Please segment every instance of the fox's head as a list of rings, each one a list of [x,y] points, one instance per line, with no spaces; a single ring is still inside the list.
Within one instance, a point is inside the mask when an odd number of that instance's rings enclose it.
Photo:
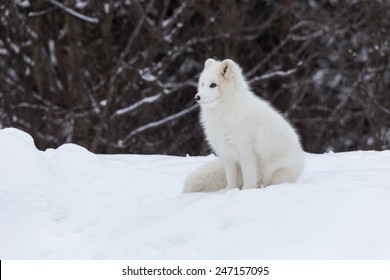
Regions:
[[[226,95],[233,94],[232,91],[234,90],[235,84],[237,81],[237,77],[241,75],[241,71],[238,65],[234,61],[230,59],[226,59],[222,61],[218,61],[210,58],[205,61],[204,68],[200,76],[198,84],[198,92],[193,99],[202,106],[211,107],[215,107],[219,100],[226,98]]]

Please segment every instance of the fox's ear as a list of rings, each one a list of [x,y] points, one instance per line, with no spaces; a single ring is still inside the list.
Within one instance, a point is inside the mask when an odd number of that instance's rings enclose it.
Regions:
[[[234,63],[231,59],[226,59],[222,61],[220,71],[221,75],[226,79],[230,79],[233,78],[234,74],[234,69],[233,71]]]
[[[205,62],[204,67],[205,69],[212,65],[215,61],[213,58],[208,58]]]

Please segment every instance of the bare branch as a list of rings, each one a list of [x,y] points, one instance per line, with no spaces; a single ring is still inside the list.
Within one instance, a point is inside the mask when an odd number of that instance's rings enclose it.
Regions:
[[[176,120],[193,111],[198,107],[198,103],[188,108],[177,113],[162,119],[161,120],[152,122],[146,125],[139,127],[134,130],[123,139],[125,140],[120,140],[119,142],[121,146],[124,145],[129,142],[130,139],[136,135],[142,132],[144,132],[151,129],[159,127],[169,122]]]
[[[276,71],[264,74],[258,77],[255,77],[249,80],[249,83],[252,84],[257,82],[262,81],[268,80],[277,77],[287,77],[297,72],[298,68],[294,68],[287,71]]]
[[[66,12],[79,19],[86,22],[94,24],[96,24],[100,21],[96,18],[90,17],[82,14],[70,8],[59,2],[55,0],[48,0],[50,3],[60,8]]]
[[[113,118],[126,114],[127,114],[145,104],[148,104],[153,103],[160,99],[162,95],[162,93],[158,93],[158,94],[148,97],[146,97],[127,107],[118,110],[110,117]]]

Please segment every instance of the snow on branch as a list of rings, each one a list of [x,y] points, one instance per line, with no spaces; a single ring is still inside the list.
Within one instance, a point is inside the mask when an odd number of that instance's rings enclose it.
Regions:
[[[59,2],[55,0],[49,0],[50,3],[62,9],[66,12],[81,20],[85,21],[89,23],[96,24],[98,23],[98,19],[96,18],[87,16],[75,11],[75,10],[72,9]]]
[[[165,83],[165,87],[162,92],[159,93],[152,96],[145,97],[138,101],[124,108],[119,109],[114,112],[111,116],[111,119],[113,119],[123,115],[128,114],[133,111],[146,104],[150,104],[154,103],[158,101],[166,96],[170,95],[186,87],[193,86],[191,87],[195,87],[197,86],[195,82],[191,79],[181,83]],[[159,83],[161,83],[157,80],[153,82]]]
[[[298,68],[294,68],[287,71],[276,71],[264,74],[258,77],[254,77],[253,79],[249,80],[249,84],[250,82],[251,84],[257,82],[271,79],[277,77],[287,77],[297,72]]]
[[[148,97],[146,97],[125,108],[120,109],[115,112],[112,116],[111,118],[112,118],[126,114],[136,109],[144,104],[152,103],[160,99],[162,95],[162,93],[158,93],[158,94]]]
[[[198,104],[196,104],[192,106],[175,114],[169,116],[160,120],[152,122],[146,125],[139,127],[134,130],[123,139],[125,140],[119,141],[119,145],[122,146],[128,142],[132,137],[138,134],[147,130],[161,126],[167,123],[175,120],[195,110],[198,106]]]
[[[186,4],[189,4],[185,1],[177,8],[176,8],[172,16],[166,19],[162,22],[162,27],[165,28],[173,24],[176,20],[183,12],[188,5]]]

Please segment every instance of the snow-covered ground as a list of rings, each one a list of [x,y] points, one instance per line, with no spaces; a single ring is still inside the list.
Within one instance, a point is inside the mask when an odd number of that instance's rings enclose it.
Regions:
[[[222,191],[214,193],[181,194],[182,183],[186,175],[198,166],[214,157],[179,157],[155,155],[96,155],[77,145],[67,143],[56,149],[37,150],[31,137],[22,131],[11,128],[0,130],[0,259],[390,259],[390,151],[368,152],[331,153],[319,155],[307,154],[305,170],[298,183],[270,186],[264,189]]]

